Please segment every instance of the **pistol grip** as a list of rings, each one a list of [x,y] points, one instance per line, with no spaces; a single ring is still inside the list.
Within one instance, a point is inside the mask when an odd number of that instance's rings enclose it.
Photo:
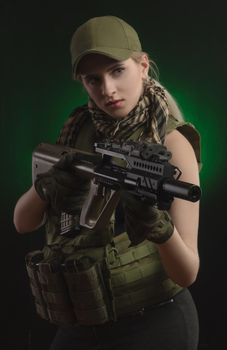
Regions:
[[[101,184],[96,182],[92,179],[89,193],[87,198],[84,203],[81,213],[80,218],[80,225],[86,227],[90,229],[97,229],[105,227],[108,224],[113,212],[117,205],[119,201],[120,197],[120,191],[118,191],[107,188]]]

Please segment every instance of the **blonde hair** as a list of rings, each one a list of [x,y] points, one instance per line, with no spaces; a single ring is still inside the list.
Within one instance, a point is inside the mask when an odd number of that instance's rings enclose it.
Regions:
[[[167,99],[170,114],[174,116],[178,121],[183,121],[184,117],[182,112],[177,102],[173,96],[170,93],[159,81],[159,72],[158,68],[156,64],[149,56],[146,52],[134,52],[131,57],[135,62],[139,63],[143,55],[147,55],[149,62],[149,78],[155,80],[156,84],[163,88],[165,92]]]
[[[175,117],[178,121],[183,121],[184,119],[184,117],[182,111],[181,111],[179,106],[175,99],[163,85],[158,81],[157,81],[154,79],[157,85],[158,85],[164,89],[166,94],[169,111],[171,115]]]

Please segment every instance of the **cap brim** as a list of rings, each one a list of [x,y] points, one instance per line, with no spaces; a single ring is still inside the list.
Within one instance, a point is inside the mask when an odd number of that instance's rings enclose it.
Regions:
[[[83,57],[89,54],[98,54],[106,56],[119,61],[122,61],[127,59],[130,58],[133,52],[132,50],[115,48],[110,48],[96,47],[98,48],[88,50],[79,55],[76,60],[73,64],[73,75],[76,79],[77,71],[77,69],[80,62]]]

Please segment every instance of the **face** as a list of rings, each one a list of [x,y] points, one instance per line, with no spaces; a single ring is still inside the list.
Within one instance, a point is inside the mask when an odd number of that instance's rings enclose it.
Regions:
[[[82,59],[79,66],[80,77],[83,85],[91,99],[92,99],[99,108],[112,117],[118,119],[126,116],[136,105],[143,91],[143,81],[146,79],[149,67],[148,59],[146,55],[142,55],[140,63],[135,62],[132,58],[130,58],[124,61],[117,61],[103,55],[93,54],[89,54]]]

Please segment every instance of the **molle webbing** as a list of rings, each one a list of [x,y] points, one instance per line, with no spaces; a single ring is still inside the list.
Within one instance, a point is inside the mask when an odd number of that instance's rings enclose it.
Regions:
[[[116,248],[112,248],[112,253],[107,254],[107,259],[110,272],[112,289],[115,311],[117,317],[121,317],[137,311],[144,307],[158,304],[161,302],[170,298],[178,292],[181,288],[168,278],[161,264],[159,255],[155,247],[151,242],[145,241],[138,245],[130,247],[128,247],[130,242],[127,235],[125,233],[115,238],[115,244]]]
[[[67,325],[70,324],[75,324],[76,320],[73,312],[72,311],[72,304],[68,292],[67,287],[60,269],[60,265],[55,262],[50,263],[44,262],[42,251],[35,251],[30,253],[26,257],[26,265],[32,293],[35,301],[36,310],[40,317],[49,321],[55,324]]]
[[[37,312],[41,317],[55,324],[62,325],[97,325],[113,320],[139,310],[146,306],[155,305],[171,297],[178,292],[181,288],[168,279],[161,266],[157,251],[152,243],[145,241],[139,245],[130,247],[126,233],[116,237],[114,246],[110,244],[103,248],[103,254],[99,254],[101,259],[97,259],[97,253],[95,249],[87,249],[87,256],[75,252],[61,260],[56,261],[55,257],[46,259],[42,251],[30,252],[26,257],[26,263]]]

